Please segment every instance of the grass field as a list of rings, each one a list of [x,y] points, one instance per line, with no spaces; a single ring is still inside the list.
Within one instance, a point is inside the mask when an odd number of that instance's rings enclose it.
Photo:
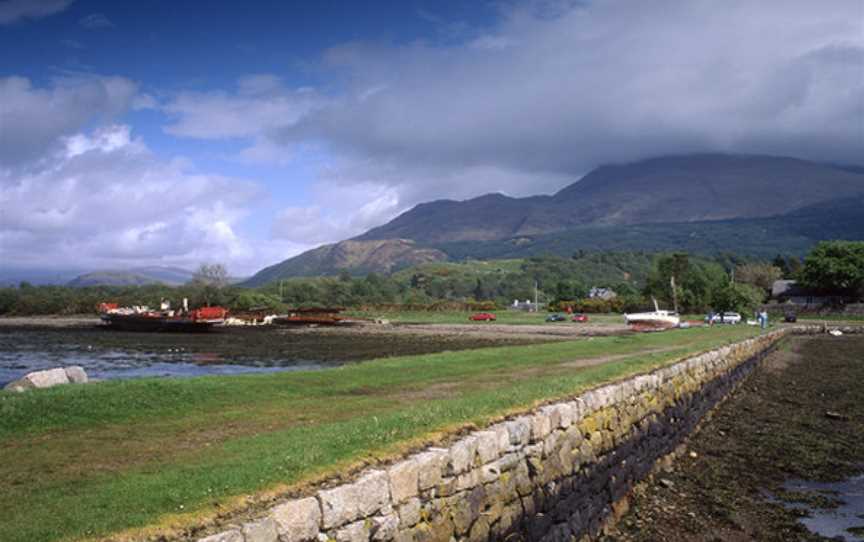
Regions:
[[[536,403],[571,395],[599,382],[647,370],[692,353],[742,339],[759,331],[746,326],[692,329],[516,347],[504,347],[378,360],[325,371],[188,379],[144,379],[62,387],[19,394],[0,393],[0,541],[21,542],[95,537],[155,524],[165,527],[236,508],[240,495],[279,490],[323,474],[339,472],[365,459],[396,454],[441,432],[468,425],[482,425],[505,414],[529,408]]]

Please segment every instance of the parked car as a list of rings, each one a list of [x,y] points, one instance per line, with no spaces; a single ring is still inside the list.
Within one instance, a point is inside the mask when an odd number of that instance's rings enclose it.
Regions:
[[[576,322],[583,323],[588,322],[588,316],[585,314],[578,313],[580,314],[574,314],[571,321]]]
[[[717,313],[712,315],[708,315],[705,319],[706,323],[713,323],[718,324],[722,323],[729,324],[738,324],[743,320],[740,314],[736,312],[725,312],[723,313]]]
[[[797,322],[797,316],[796,312],[788,311],[784,314],[784,318],[785,322],[789,323],[793,323]]]
[[[469,315],[469,320],[474,321],[495,321],[496,317],[493,313],[482,312],[480,313],[476,313],[470,316]]]
[[[547,322],[559,322],[566,321],[566,316],[562,314],[558,313],[554,313],[547,316],[546,319]]]

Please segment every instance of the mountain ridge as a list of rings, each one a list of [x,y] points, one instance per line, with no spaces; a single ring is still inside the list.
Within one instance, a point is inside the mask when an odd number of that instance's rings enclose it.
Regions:
[[[441,200],[421,203],[392,220],[347,241],[363,243],[392,240],[411,241],[413,250],[435,250],[450,258],[486,258],[517,257],[544,252],[563,254],[582,248],[594,250],[687,250],[704,254],[726,251],[771,257],[778,252],[803,253],[818,240],[828,237],[864,238],[864,168],[814,162],[793,158],[759,155],[700,154],[658,157],[629,163],[601,166],[554,194],[514,198],[496,192],[463,201]],[[287,276],[330,275],[342,270],[359,273],[368,268],[311,256],[325,254],[335,246],[348,247],[345,241],[320,247],[272,266]],[[387,266],[381,263],[376,270],[386,272]]]

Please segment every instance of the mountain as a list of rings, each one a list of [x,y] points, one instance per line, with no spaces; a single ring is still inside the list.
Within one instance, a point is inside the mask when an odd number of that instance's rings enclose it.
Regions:
[[[489,194],[465,201],[440,200],[422,204],[352,240],[317,248],[264,270],[246,284],[255,285],[283,277],[328,274],[345,269],[357,274],[370,270],[388,272],[424,259],[404,255],[426,254],[436,260],[474,258],[516,258],[547,253],[569,256],[578,250],[609,251],[660,251],[681,250],[709,255],[724,252],[768,258],[780,253],[803,255],[820,239],[864,239],[864,168],[812,162],[790,158],[754,155],[701,154],[653,158],[628,164],[601,166],[553,195],[513,198],[500,194]],[[346,254],[364,254],[393,242],[399,250],[382,251],[373,258]]]
[[[651,223],[630,225],[596,225],[578,226],[564,231],[547,234],[486,241],[459,241],[436,244],[437,248],[447,253],[451,259],[477,258],[482,259],[518,258],[546,254],[571,255],[579,250],[624,252],[635,251],[657,252],[684,251],[696,254],[713,255],[724,252],[767,259],[779,253],[804,256],[817,241],[828,239],[864,240],[864,195],[815,204],[780,216],[764,218],[692,222]]]
[[[132,286],[152,284],[179,285],[192,280],[193,272],[180,268],[172,267],[150,266],[127,270],[112,270],[98,271],[82,274],[68,282],[66,286],[75,287],[102,286]]]
[[[418,205],[384,225],[373,229],[357,238],[361,240],[403,238],[430,245],[463,241],[484,241],[540,235],[564,231],[580,226],[650,224],[677,222],[698,222],[778,216],[820,202],[864,193],[864,174],[852,167],[840,167],[790,158],[749,155],[703,154],[657,158],[621,165],[602,166],[552,196],[512,198],[499,194],[486,195],[462,202],[443,200]]]
[[[365,241],[349,240],[329,245],[322,246],[262,270],[246,281],[243,286],[259,286],[271,281],[289,277],[329,275],[337,274],[343,270],[348,270],[355,274],[363,274],[371,272],[388,273],[407,267],[424,263],[446,260],[448,255],[436,249],[419,247],[413,241],[400,239]]]

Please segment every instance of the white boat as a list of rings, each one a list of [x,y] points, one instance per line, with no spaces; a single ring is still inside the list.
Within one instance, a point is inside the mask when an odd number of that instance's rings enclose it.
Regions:
[[[677,312],[659,309],[656,299],[651,298],[654,300],[655,311],[629,314],[624,313],[625,321],[628,325],[662,328],[677,327],[680,323],[680,318]]]

